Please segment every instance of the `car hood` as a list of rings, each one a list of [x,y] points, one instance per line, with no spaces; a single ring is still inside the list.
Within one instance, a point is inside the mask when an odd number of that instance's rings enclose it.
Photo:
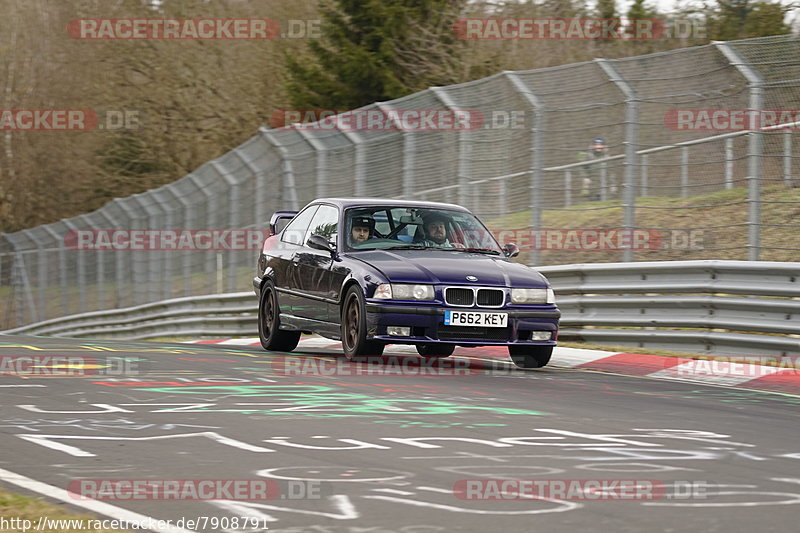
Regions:
[[[364,262],[379,270],[390,282],[411,283],[498,286],[543,287],[548,285],[544,276],[532,269],[523,265],[507,261],[503,256],[495,256],[475,253],[433,250],[375,250],[355,253],[352,257]],[[471,282],[465,278],[469,275],[477,277],[477,281]]]

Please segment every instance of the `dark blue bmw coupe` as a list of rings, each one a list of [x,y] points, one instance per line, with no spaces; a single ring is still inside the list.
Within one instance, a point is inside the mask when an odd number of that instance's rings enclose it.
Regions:
[[[513,363],[524,368],[546,366],[556,343],[560,314],[547,279],[532,268],[508,260],[518,254],[518,248],[512,244],[501,247],[490,232],[468,209],[452,204],[361,198],[324,198],[313,201],[299,212],[277,211],[270,220],[271,236],[264,242],[253,283],[259,302],[258,324],[261,343],[266,350],[292,351],[304,331],[341,341],[347,357],[382,354],[386,344],[414,344],[422,357],[445,357],[452,354],[456,345],[471,347],[487,345],[507,345]]]

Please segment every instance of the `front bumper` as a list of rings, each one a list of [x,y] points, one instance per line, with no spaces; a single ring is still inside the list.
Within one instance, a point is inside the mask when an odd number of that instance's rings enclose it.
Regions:
[[[368,301],[366,305],[368,338],[398,344],[439,343],[456,344],[464,346],[501,345],[555,345],[557,336],[560,311],[553,305],[544,305],[534,309],[530,308],[523,309],[515,307],[497,308],[455,308],[438,305],[418,305],[390,304]],[[504,328],[461,326],[444,326],[444,310],[495,312],[508,313],[508,326]],[[387,335],[387,326],[411,327],[411,335],[407,337]],[[550,341],[533,341],[530,334],[534,331],[551,331]]]

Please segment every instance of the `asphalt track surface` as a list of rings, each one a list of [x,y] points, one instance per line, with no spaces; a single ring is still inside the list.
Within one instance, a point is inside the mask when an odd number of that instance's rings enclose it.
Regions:
[[[126,511],[157,519],[206,521],[183,530],[361,533],[408,533],[516,531],[713,532],[794,531],[800,511],[800,397],[560,368],[517,370],[506,364],[456,358],[429,368],[402,355],[353,363],[331,350],[288,355],[247,347],[0,336],[0,430],[0,484],[9,491],[58,497],[66,488],[85,494],[104,486],[97,480],[115,480],[117,492],[101,492],[106,516],[123,516]],[[199,480],[243,480],[244,494],[217,484],[210,494],[223,500],[155,499],[151,493],[123,491],[125,480],[196,480],[180,488],[198,487]],[[66,500],[78,510],[86,502],[74,494]],[[14,474],[24,476],[23,486],[10,482]],[[252,487],[268,487],[267,498]],[[522,487],[524,497],[516,497],[515,487]]]

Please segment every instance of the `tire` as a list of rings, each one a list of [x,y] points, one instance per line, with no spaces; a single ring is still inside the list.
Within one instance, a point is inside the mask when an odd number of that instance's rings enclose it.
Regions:
[[[353,285],[347,291],[344,299],[344,303],[342,307],[341,328],[342,347],[347,358],[352,359],[358,356],[379,356],[383,354],[385,343],[367,340],[367,331],[365,304],[365,299],[361,290],[357,285]]]
[[[548,364],[552,354],[553,346],[529,345],[513,345],[508,347],[510,357],[516,366],[523,368],[538,368],[543,367]]]
[[[427,344],[419,344],[415,346],[418,353],[421,357],[441,358],[451,356],[455,349],[455,344],[425,343]]]
[[[268,280],[262,288],[258,313],[258,322],[259,336],[262,347],[266,350],[271,351],[291,351],[295,349],[298,344],[301,335],[301,331],[288,331],[279,329],[280,323],[280,310],[278,306],[275,289],[272,282]]]

